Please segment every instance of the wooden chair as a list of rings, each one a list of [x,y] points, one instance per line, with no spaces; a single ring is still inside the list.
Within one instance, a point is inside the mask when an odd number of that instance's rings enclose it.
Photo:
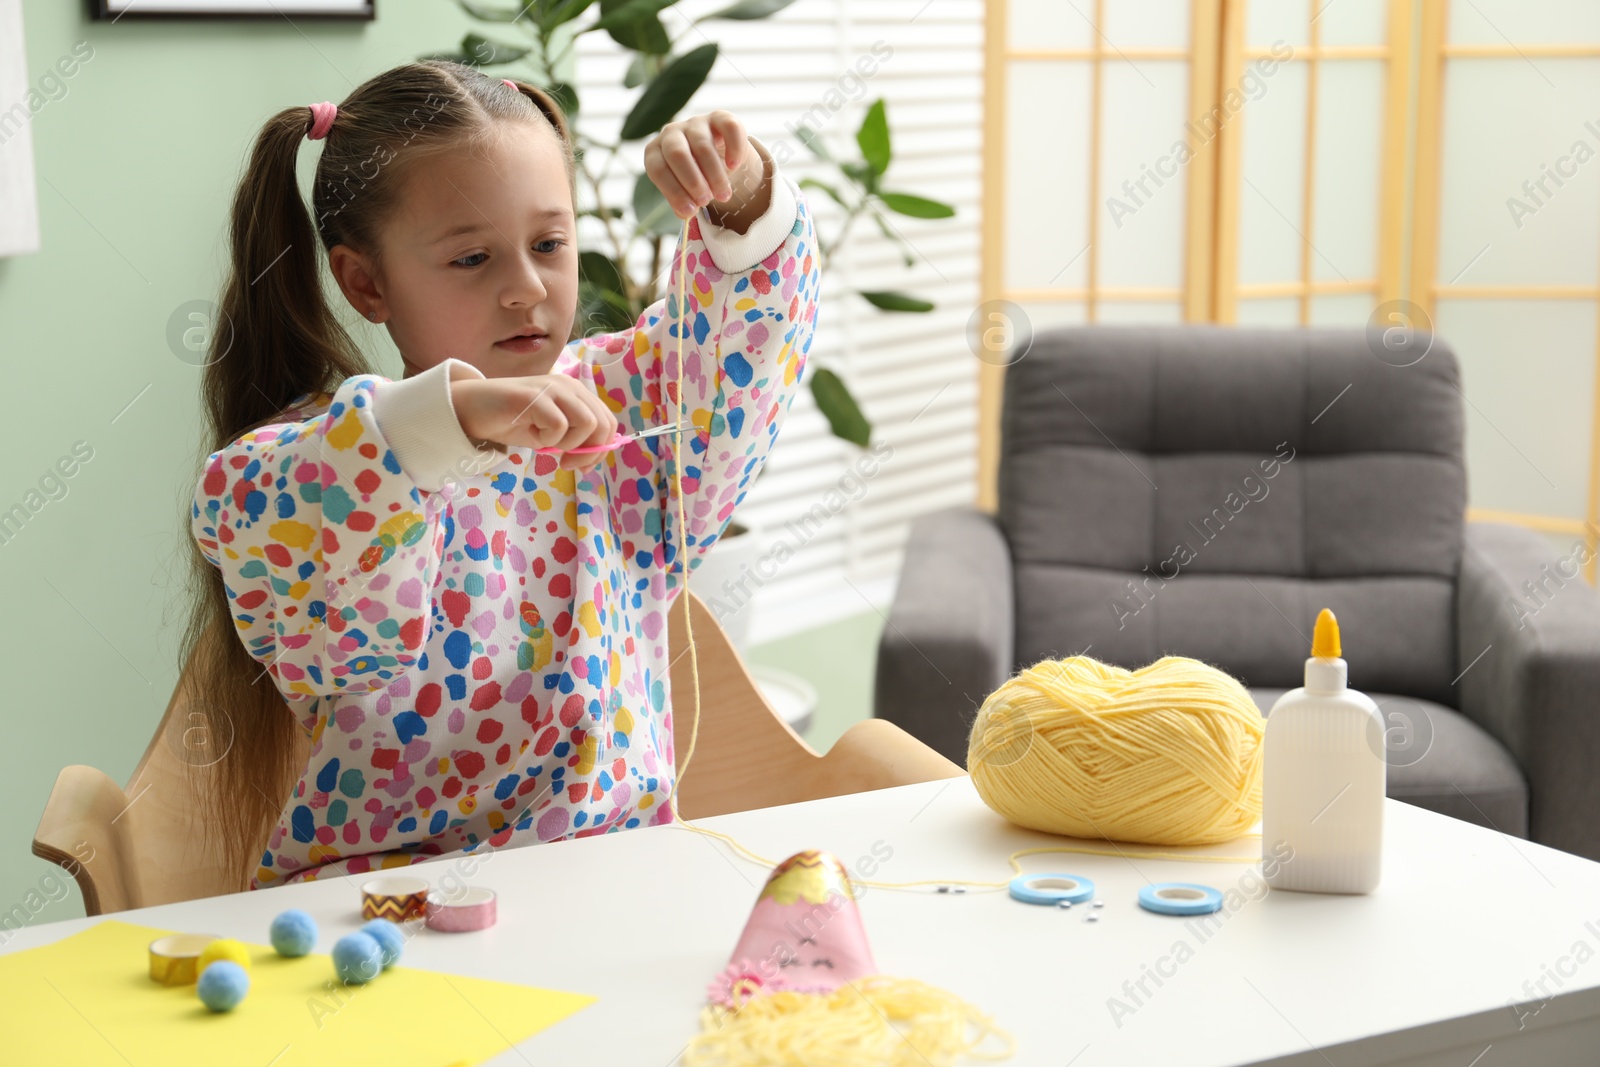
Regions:
[[[700,678],[700,722],[695,749],[678,794],[679,811],[689,820],[963,775],[965,770],[895,725],[880,719],[867,719],[849,728],[823,756],[816,753],[782,718],[766,700],[711,611],[690,589],[689,593]],[[676,764],[681,767],[688,752],[694,701],[691,661],[685,642],[682,605],[675,602],[669,615],[669,633]]]
[[[232,892],[225,868],[192,822],[197,788],[204,788],[204,776],[192,772],[225,738],[202,732],[218,728],[188,689],[185,670],[150,743],[124,789],[93,766],[65,767],[55,782],[33,842],[33,854],[63,866],[78,881],[89,916]],[[706,604],[689,592],[699,669],[701,719],[696,748],[678,800],[680,813],[690,819],[962,775],[963,769],[887,721],[872,719],[856,724],[823,756],[806,744],[768,704]],[[675,604],[669,622],[676,758],[680,767],[688,750],[693,689],[680,605]],[[304,739],[299,765],[309,756],[309,741]]]

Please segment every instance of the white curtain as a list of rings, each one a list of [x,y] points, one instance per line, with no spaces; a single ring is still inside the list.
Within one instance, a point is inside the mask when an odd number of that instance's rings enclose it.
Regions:
[[[36,184],[34,178],[31,121],[33,112],[29,105],[29,84],[23,35],[21,0],[0,0],[0,256],[11,256],[38,251],[40,246]]]

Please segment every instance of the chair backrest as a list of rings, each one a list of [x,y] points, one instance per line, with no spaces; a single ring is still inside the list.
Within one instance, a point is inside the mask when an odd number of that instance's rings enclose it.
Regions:
[[[670,611],[669,630],[675,762],[680,769],[689,758],[678,796],[680,814],[690,821],[718,815],[959,776],[964,769],[888,721],[874,718],[854,724],[821,756],[802,739],[765,699],[736,649],[709,607],[690,589],[692,625],[699,666],[700,722],[692,759],[689,749],[695,699],[681,605],[675,601]]]
[[[235,885],[195,822],[200,791],[211,785],[205,772],[227,742],[225,718],[192,696],[186,668],[152,740],[125,790],[93,767],[69,766],[59,776],[35,836],[33,853],[65,867],[77,879],[90,915],[228,893]],[[697,745],[678,799],[680,815],[688,819],[959,775],[962,769],[889,723],[873,719],[855,726],[823,757],[810,748],[768,704],[710,609],[689,591],[696,655],[688,655],[681,604],[675,604],[669,621],[676,763],[681,767],[688,752],[694,694],[691,666],[698,661],[701,716]],[[303,765],[310,752],[307,739],[297,761]]]
[[[1462,399],[1456,358],[1440,338],[1411,366],[1378,358],[1362,330],[1186,327],[1071,327],[1040,332],[1005,377],[999,481],[1000,517],[1015,563],[1016,667],[1083,652],[1132,669],[1167,653],[1202,658],[1255,687],[1299,686],[1315,614],[1326,606],[1339,618],[1349,659],[1361,664],[1361,687],[1449,703],[1455,668],[1454,586],[1461,553],[1465,500]]]

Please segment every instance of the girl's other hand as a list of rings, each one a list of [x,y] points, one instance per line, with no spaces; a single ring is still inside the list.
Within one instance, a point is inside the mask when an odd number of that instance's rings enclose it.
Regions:
[[[451,383],[452,400],[458,421],[468,438],[502,444],[508,447],[558,447],[565,450],[608,443],[617,434],[618,420],[597,394],[576,379],[562,374],[477,379],[466,378]],[[604,451],[580,454],[566,453],[560,456],[560,467],[587,472],[607,455]]]
[[[700,207],[716,202],[721,215],[740,215],[742,206],[759,196],[764,175],[764,164],[738,120],[727,110],[714,110],[705,114],[667,123],[644,147],[645,171],[681,220],[690,217]]]

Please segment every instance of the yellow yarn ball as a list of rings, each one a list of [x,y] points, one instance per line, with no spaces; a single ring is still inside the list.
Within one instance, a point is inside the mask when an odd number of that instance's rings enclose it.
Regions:
[[[209,964],[221,960],[227,960],[237,963],[248,972],[251,967],[250,952],[242,942],[232,939],[217,939],[208,944],[197,960],[196,975],[202,974]]]
[[[1261,815],[1264,718],[1244,687],[1228,674],[1191,658],[1168,656],[1133,672],[1082,656],[1036,663],[1005,682],[983,702],[970,734],[967,765],[975,789],[993,810],[1020,826],[1066,836],[1167,845],[1200,845],[1232,840],[1248,832]]]

